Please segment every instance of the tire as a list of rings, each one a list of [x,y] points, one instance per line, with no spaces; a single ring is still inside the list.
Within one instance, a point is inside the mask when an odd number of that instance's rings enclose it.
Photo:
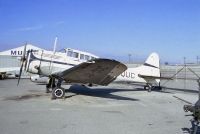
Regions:
[[[144,90],[148,90],[148,92],[150,87],[149,86],[144,86]]]
[[[60,99],[64,97],[65,95],[65,90],[61,88],[55,87],[54,89],[53,87],[52,94],[52,99],[58,99],[56,98]]]

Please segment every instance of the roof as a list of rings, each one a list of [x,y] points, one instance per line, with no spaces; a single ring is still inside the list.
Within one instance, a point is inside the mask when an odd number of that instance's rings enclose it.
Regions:
[[[22,56],[23,54],[24,46],[19,46],[21,47],[14,48],[9,50],[3,51],[0,52],[0,55],[17,56]],[[27,51],[32,49],[33,50],[44,50],[41,48],[37,47],[30,44],[27,44],[26,51],[27,49]]]

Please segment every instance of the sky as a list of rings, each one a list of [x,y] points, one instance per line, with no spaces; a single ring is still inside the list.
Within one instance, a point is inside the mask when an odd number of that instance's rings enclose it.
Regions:
[[[131,54],[131,60],[145,59],[151,52],[157,52],[160,56],[162,62],[167,62],[178,63],[183,62],[183,57],[186,57],[186,62],[195,62],[198,55],[200,58],[200,0],[0,0],[0,51],[6,50],[23,45],[27,42],[34,45],[52,51],[55,37],[58,37],[57,51],[63,48],[72,48],[90,52],[101,57],[113,58],[119,60],[128,60],[128,54]]]

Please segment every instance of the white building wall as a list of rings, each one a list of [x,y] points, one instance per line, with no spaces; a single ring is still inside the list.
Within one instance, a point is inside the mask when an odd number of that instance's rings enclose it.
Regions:
[[[0,73],[5,71],[2,70],[15,70],[11,72],[13,73],[11,74],[18,74],[19,72],[19,71],[21,64],[20,60],[23,54],[24,48],[24,46],[19,47],[15,48],[0,52]],[[45,50],[38,47],[34,46],[30,44],[28,44],[26,49],[27,51],[32,49],[33,50]],[[22,74],[23,76],[21,77],[25,77],[29,76],[29,74],[24,72]]]

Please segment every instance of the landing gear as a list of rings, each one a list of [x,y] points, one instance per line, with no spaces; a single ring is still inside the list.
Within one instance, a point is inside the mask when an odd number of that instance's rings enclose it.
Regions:
[[[157,89],[162,90],[161,83],[159,82],[158,86],[156,86]]]
[[[48,84],[46,84],[46,93],[50,93],[51,92],[50,89],[52,89],[56,87],[55,82],[55,78],[50,78]]]
[[[144,90],[148,90],[148,92],[150,92],[154,89],[155,90],[162,90],[162,87],[160,86],[160,82],[158,86],[152,86],[152,84],[146,83],[148,84],[144,86]]]
[[[63,88],[59,87],[56,87],[52,89],[52,99],[56,99],[56,98],[60,99],[64,97],[65,95],[65,90]]]
[[[65,95],[65,89],[61,87],[62,80],[58,80],[58,81],[55,87],[52,87],[52,99],[58,99],[56,98],[60,99],[64,97]]]
[[[152,84],[148,84],[144,86],[144,90],[148,90],[148,92],[151,92],[153,87]]]

